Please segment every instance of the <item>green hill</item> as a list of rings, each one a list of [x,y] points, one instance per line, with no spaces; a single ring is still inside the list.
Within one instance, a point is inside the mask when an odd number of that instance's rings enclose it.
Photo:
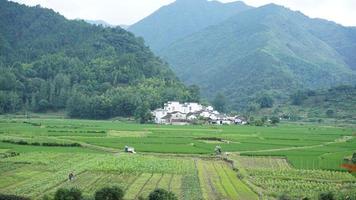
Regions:
[[[280,6],[272,4],[242,12],[217,25],[211,26],[175,42],[158,53],[170,63],[177,75],[186,83],[199,85],[205,97],[210,98],[220,92],[228,97],[232,110],[245,110],[250,101],[266,94],[272,95],[279,102],[298,89],[310,89],[327,88],[343,84],[356,83],[355,58],[351,53],[356,51],[355,41],[356,37],[355,28],[348,28],[323,20],[311,19],[299,12],[295,12]]]
[[[86,118],[106,118],[116,116],[132,116],[139,111],[146,111],[158,107],[167,100],[196,100],[199,92],[194,88],[187,88],[179,81],[169,67],[152,53],[144,44],[143,40],[120,28],[107,28],[91,25],[83,21],[76,20],[72,21],[66,19],[54,11],[38,7],[29,7],[4,0],[0,0],[0,113],[16,112],[23,110],[31,110],[37,112],[44,112],[50,110],[60,110],[67,109],[70,116]]]
[[[211,25],[217,24],[240,12],[252,8],[241,2],[225,3],[221,3],[217,1],[197,0],[178,0],[171,4],[163,7],[144,19],[131,26],[127,29],[139,36],[142,36],[150,47],[156,52],[161,50],[175,41],[198,31]]]
[[[339,86],[328,89],[316,90],[312,90],[298,91],[292,94],[289,99],[285,102],[276,105],[272,108],[268,108],[262,109],[251,110],[251,114],[261,116],[278,116],[293,120],[304,119],[316,119],[325,118],[340,119],[345,120],[350,122],[352,121],[356,122],[356,86],[348,86]]]

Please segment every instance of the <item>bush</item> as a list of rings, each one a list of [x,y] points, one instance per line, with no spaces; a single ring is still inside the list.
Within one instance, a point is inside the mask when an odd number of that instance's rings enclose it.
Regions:
[[[25,197],[24,197],[13,195],[0,194],[0,200],[30,200],[29,198]]]
[[[282,195],[278,197],[278,200],[291,200],[291,198],[286,194],[282,194]]]
[[[276,124],[280,122],[280,121],[279,117],[274,116],[272,117],[271,118],[271,122],[272,124]]]
[[[333,193],[329,192],[325,193],[321,193],[319,196],[319,200],[335,200]]]
[[[80,190],[76,188],[72,188],[68,189],[64,188],[61,188],[57,190],[54,197],[54,200],[81,200],[82,198],[82,194]]]
[[[175,194],[166,190],[162,189],[157,189],[155,190],[149,194],[149,195],[148,199],[151,200],[178,200],[178,199]]]
[[[257,120],[254,122],[255,126],[263,126],[264,124],[265,123],[261,120]]]
[[[106,187],[101,189],[97,191],[96,190],[95,196],[95,200],[122,200],[124,196],[124,192],[121,188],[117,187],[113,186],[115,187]]]

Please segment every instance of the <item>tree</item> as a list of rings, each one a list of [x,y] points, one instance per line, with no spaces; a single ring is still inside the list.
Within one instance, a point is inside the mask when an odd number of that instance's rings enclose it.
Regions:
[[[200,100],[200,90],[199,86],[195,85],[192,85],[188,87],[188,89],[190,93],[190,97],[189,101],[194,102],[199,102]]]
[[[84,95],[75,91],[72,93],[74,93],[69,99],[67,103],[67,110],[68,114],[70,117],[85,118],[87,115],[88,110],[87,110],[89,102],[88,103],[88,98]]]
[[[273,105],[274,101],[272,97],[268,95],[267,95],[263,96],[263,97],[259,99],[259,103],[261,108],[269,108],[273,107]]]
[[[306,98],[307,100],[307,94],[305,92],[299,91],[297,92],[291,96],[292,104],[295,105],[301,105]]]
[[[254,121],[254,124],[257,126],[263,126],[264,124],[265,123],[261,120],[258,120]]]
[[[270,118],[272,124],[276,124],[280,122],[280,118],[276,116],[274,116]]]
[[[215,97],[212,103],[215,109],[220,112],[224,112],[226,111],[227,101],[225,97],[222,93],[218,93]]]
[[[47,100],[43,99],[41,99],[38,103],[36,110],[38,112],[44,112],[48,109],[49,105],[49,102]]]
[[[95,196],[95,200],[122,200],[124,196],[124,192],[121,188],[117,187],[113,186],[115,187],[106,187],[101,189],[97,191],[96,190]]]
[[[152,120],[153,117],[150,109],[149,108],[148,104],[146,102],[142,102],[141,105],[138,106],[135,112],[135,119],[141,123],[141,124],[146,123]]]
[[[332,118],[330,117],[334,117],[335,113],[334,110],[329,109],[329,110],[326,111],[327,118],[328,117]]]
[[[321,193],[319,196],[319,200],[335,200],[335,198],[333,194],[334,193],[328,192],[324,193]]]
[[[178,199],[175,194],[166,190],[162,189],[157,189],[155,190],[149,194],[149,198],[147,199],[152,200],[178,200]]]
[[[262,122],[264,123],[268,121],[268,117],[267,116],[263,116],[261,119]]]
[[[64,188],[61,188],[57,190],[54,197],[54,200],[81,200],[82,198],[82,194],[80,190],[76,188],[72,188],[68,189]]]

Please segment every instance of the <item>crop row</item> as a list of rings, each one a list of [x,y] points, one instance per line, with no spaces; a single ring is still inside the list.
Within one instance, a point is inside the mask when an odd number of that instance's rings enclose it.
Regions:
[[[348,173],[335,171],[317,170],[308,170],[288,169],[284,170],[266,169],[255,169],[251,170],[252,169],[248,170],[250,176],[254,176],[270,178],[289,179],[296,179],[308,181],[309,180],[313,181],[313,180],[322,182],[322,181],[326,182],[330,181],[343,182],[354,182],[356,181],[355,177],[351,175]]]

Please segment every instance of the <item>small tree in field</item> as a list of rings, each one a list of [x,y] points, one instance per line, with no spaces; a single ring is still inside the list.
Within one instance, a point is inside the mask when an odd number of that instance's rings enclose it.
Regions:
[[[279,117],[273,116],[274,117],[270,117],[272,118],[270,119],[272,124],[276,124],[280,122],[280,121]]]
[[[124,196],[124,192],[121,188],[117,187],[106,187],[101,189],[97,191],[96,190],[95,196],[95,200],[122,200]]]
[[[162,189],[157,189],[155,190],[149,194],[148,200],[178,200],[178,199],[175,194],[166,190]]]
[[[76,188],[72,188],[68,189],[64,188],[61,188],[57,190],[54,197],[54,200],[81,200],[82,198],[82,194],[80,190]]]

